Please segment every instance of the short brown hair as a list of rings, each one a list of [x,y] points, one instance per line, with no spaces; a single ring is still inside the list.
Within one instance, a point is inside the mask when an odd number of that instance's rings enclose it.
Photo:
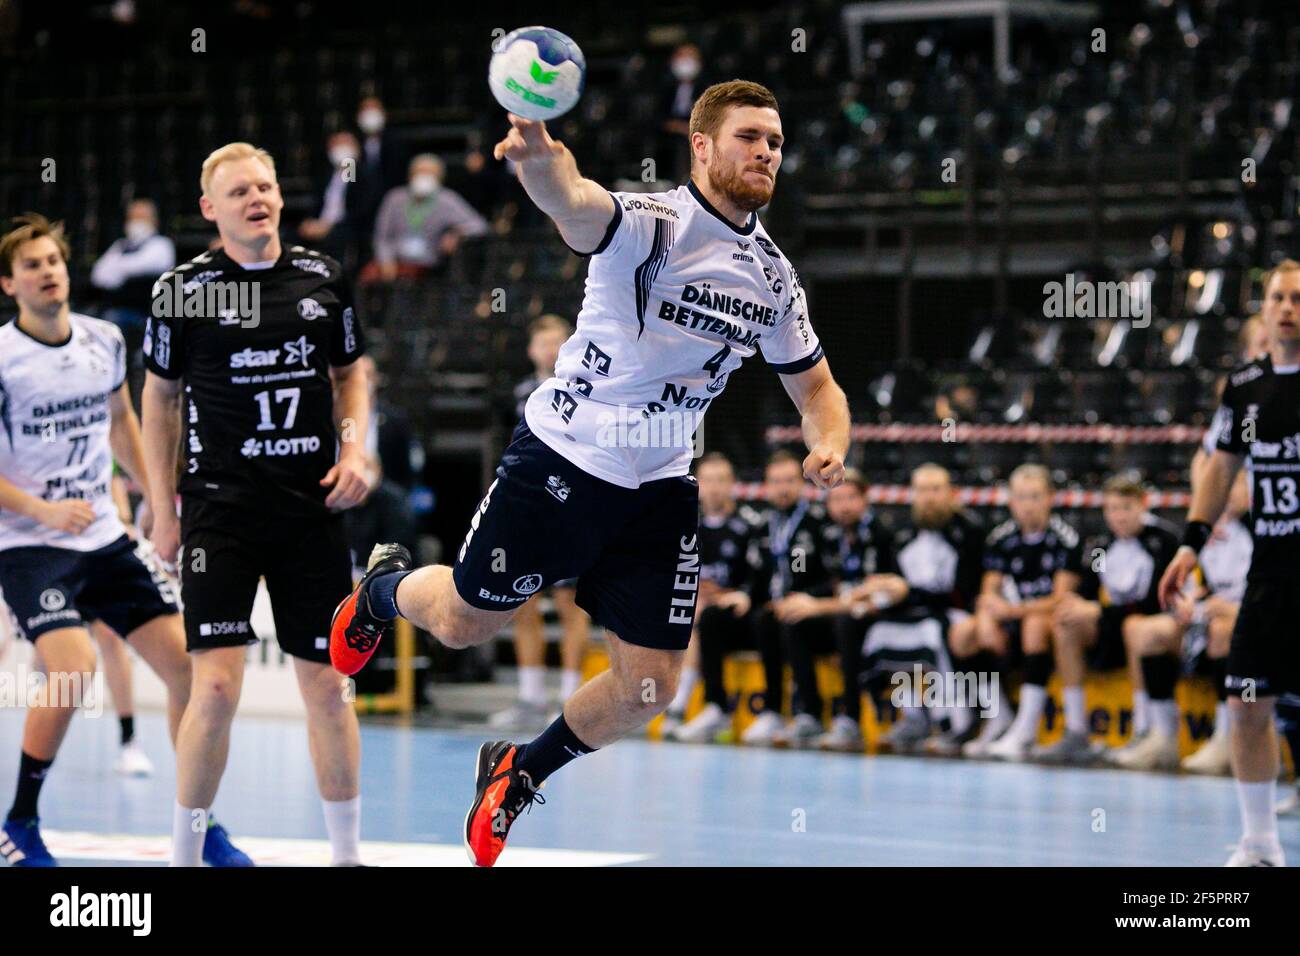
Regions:
[[[857,489],[861,494],[866,495],[868,491],[868,483],[864,475],[859,469],[852,467],[847,467],[844,471],[842,482],[845,485],[851,486]]]
[[[689,118],[689,135],[700,132],[712,138],[717,136],[727,109],[733,106],[750,106],[770,108],[779,111],[778,101],[770,90],[758,83],[737,79],[709,86],[695,101]]]
[[[1139,479],[1130,474],[1117,474],[1108,479],[1103,486],[1103,495],[1115,495],[1145,501],[1146,497],[1146,489]]]
[[[12,263],[20,247],[28,242],[45,237],[52,238],[66,263],[70,257],[70,245],[64,233],[63,222],[51,222],[43,216],[34,212],[29,212],[13,218],[10,227],[0,238],[0,275],[12,277]]]
[[[802,470],[802,460],[794,453],[788,449],[780,448],[773,452],[769,457],[765,465],[765,470],[782,463],[791,462],[795,463]]]
[[[1278,263],[1274,268],[1264,274],[1262,288],[1262,294],[1267,294],[1268,288],[1273,278],[1282,273],[1300,270],[1300,263],[1293,259],[1287,258]]]
[[[555,313],[547,313],[530,322],[527,328],[527,334],[530,340],[539,333],[552,330],[561,331],[567,336],[573,333],[573,327],[567,319]]]
[[[722,464],[734,471],[734,467],[731,461],[724,453],[715,450],[707,453],[696,463],[696,471],[708,464]]]

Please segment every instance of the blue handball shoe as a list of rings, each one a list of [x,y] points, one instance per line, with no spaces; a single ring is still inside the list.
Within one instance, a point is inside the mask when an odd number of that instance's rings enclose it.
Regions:
[[[8,819],[0,829],[0,854],[12,867],[57,867],[57,861],[49,852],[42,839],[39,828],[39,817]]]
[[[215,822],[210,822],[206,832],[202,856],[203,862],[212,867],[253,867],[255,864],[249,856],[234,846],[226,829]]]

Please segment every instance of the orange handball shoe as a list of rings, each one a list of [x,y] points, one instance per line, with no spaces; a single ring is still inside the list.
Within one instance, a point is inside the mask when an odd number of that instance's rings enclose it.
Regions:
[[[381,574],[410,569],[412,565],[411,555],[405,547],[395,544],[377,544],[371,553],[366,572],[352,593],[339,604],[333,615],[330,639],[330,651],[331,661],[336,670],[349,677],[362,669],[376,650],[382,637],[393,629],[395,619],[379,619],[371,613],[367,588],[372,579]]]
[[[509,741],[497,741],[483,744],[478,754],[476,798],[465,820],[465,846],[471,862],[480,868],[493,866],[504,847],[509,830],[517,816],[535,802],[539,805],[546,803],[526,772],[516,769],[513,762],[519,749]]]

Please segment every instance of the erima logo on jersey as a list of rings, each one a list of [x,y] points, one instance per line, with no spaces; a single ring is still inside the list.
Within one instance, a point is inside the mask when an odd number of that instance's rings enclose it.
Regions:
[[[755,261],[753,256],[747,253],[751,245],[748,242],[736,241],[740,251],[732,254],[732,259],[752,263]]]
[[[293,266],[307,272],[318,274],[324,277],[328,277],[330,273],[328,266],[322,260],[308,259],[295,259],[290,262]]]
[[[328,314],[325,308],[313,298],[305,298],[298,301],[297,307],[300,317],[309,321],[324,317]]]

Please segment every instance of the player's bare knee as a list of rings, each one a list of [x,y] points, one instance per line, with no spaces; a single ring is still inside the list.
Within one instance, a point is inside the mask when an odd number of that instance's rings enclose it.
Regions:
[[[1227,700],[1230,714],[1234,725],[1249,736],[1265,735],[1273,722],[1274,707],[1258,700],[1247,700],[1240,694],[1230,694]]]

